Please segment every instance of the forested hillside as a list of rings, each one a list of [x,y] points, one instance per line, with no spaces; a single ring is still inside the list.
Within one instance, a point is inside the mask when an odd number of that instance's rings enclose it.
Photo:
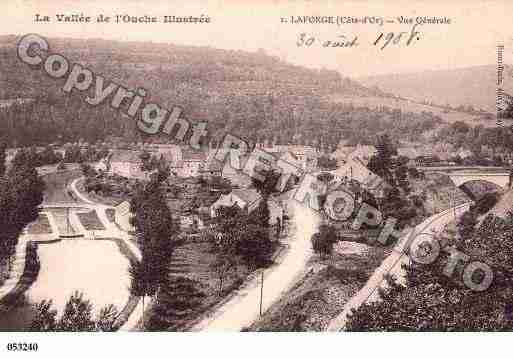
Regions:
[[[342,137],[354,142],[371,143],[379,131],[394,130],[404,138],[415,138],[424,131],[431,129],[439,119],[428,113],[421,114],[405,113],[385,108],[379,111],[347,104],[335,104],[324,100],[328,94],[337,93],[350,96],[383,96],[378,90],[370,90],[334,71],[308,69],[288,64],[261,51],[255,53],[221,50],[208,47],[190,47],[165,44],[122,42],[99,40],[48,39],[52,52],[61,53],[71,60],[86,65],[93,71],[130,89],[145,88],[149,94],[145,99],[168,107],[179,106],[183,108],[185,116],[194,120],[208,121],[212,136],[219,137],[228,131],[254,141],[293,142],[321,146],[332,149]],[[81,138],[90,142],[104,139],[108,136],[122,136],[128,141],[138,140],[141,135],[135,130],[134,121],[107,106],[91,107],[84,102],[85,93],[66,94],[61,90],[64,80],[52,80],[40,69],[31,69],[16,57],[17,36],[0,37],[0,99],[31,98],[32,102],[0,108],[0,132],[11,145],[75,141]]]

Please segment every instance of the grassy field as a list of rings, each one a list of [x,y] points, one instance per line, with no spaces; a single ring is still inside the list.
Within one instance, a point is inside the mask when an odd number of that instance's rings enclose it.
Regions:
[[[235,289],[242,285],[247,276],[251,273],[250,269],[246,266],[240,263],[232,266],[223,279],[223,287],[220,292],[220,280],[219,276],[213,267],[217,257],[210,243],[196,241],[183,244],[175,250],[170,268],[170,275],[176,277],[184,277],[193,281],[195,288],[203,294],[200,304],[185,318],[177,318],[170,315],[164,319],[168,324],[168,330],[174,330],[178,331],[185,330],[204,313],[220,302]]]
[[[359,106],[368,107],[372,109],[384,106],[395,109],[399,109],[403,112],[414,112],[412,113],[430,112],[438,116],[447,123],[452,123],[458,121],[462,121],[473,125],[477,125],[481,124],[486,127],[492,127],[496,126],[496,121],[490,120],[480,119],[478,115],[455,111],[446,111],[438,107],[421,104],[410,100],[405,100],[392,98],[374,97],[351,97],[335,95],[328,98],[332,101],[350,104],[351,103],[355,106]]]
[[[100,220],[95,210],[92,210],[92,211],[84,213],[77,213],[77,215],[82,224],[86,230],[92,231],[97,230],[105,230],[104,226]]]
[[[351,251],[344,253],[334,252],[331,258],[322,261],[317,255],[313,257],[308,265],[310,271],[287,293],[264,314],[262,318],[249,327],[246,331],[323,331],[332,319],[336,317],[343,309],[348,300],[365,284],[367,280],[386,255],[387,251],[384,247],[368,247],[364,253],[358,253]],[[351,242],[347,242],[346,247],[351,248]]]

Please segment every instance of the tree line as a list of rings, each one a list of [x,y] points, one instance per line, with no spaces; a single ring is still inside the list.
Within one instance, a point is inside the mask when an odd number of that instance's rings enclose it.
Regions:
[[[0,234],[0,259],[4,260],[9,259],[14,255],[16,246],[23,229],[31,222],[37,219],[39,212],[39,206],[43,200],[43,193],[45,186],[43,181],[38,174],[34,165],[29,162],[15,162],[8,171],[5,164],[6,152],[5,153],[6,145],[1,145],[0,150],[0,226],[2,230]]]

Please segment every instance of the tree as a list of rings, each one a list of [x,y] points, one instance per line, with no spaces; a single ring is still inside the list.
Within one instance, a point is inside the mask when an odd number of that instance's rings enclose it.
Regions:
[[[13,168],[15,167],[28,166],[34,166],[34,168],[37,164],[32,160],[34,160],[31,156],[31,152],[24,148],[23,148],[16,152],[16,153],[11,163]]]
[[[117,330],[115,325],[119,314],[117,308],[112,304],[102,308],[95,323],[96,331],[111,332]]]
[[[12,167],[4,178],[0,178],[0,228],[2,228],[2,233],[0,237],[0,254],[4,258],[10,258],[14,251],[20,234],[24,227],[29,223],[37,219],[39,211],[39,206],[43,200],[43,193],[45,185],[34,167],[20,164]]]
[[[384,180],[391,185],[394,185],[394,180],[392,172],[395,166],[395,162],[394,158],[397,154],[397,150],[390,139],[387,134],[378,137],[377,150],[377,154],[371,157],[369,161],[368,168],[373,172]]]
[[[1,177],[5,174],[6,166],[6,146],[4,142],[0,143],[0,177]]]
[[[457,226],[459,234],[463,240],[468,239],[473,234],[475,227],[478,222],[476,213],[473,211],[466,211],[462,216]]]
[[[72,163],[76,162],[79,163],[83,161],[83,157],[79,146],[77,145],[72,145],[71,147],[67,148],[66,152],[65,150],[64,162],[68,163]]]
[[[277,185],[280,180],[281,174],[275,170],[266,170],[258,172],[265,178],[261,181],[253,177],[252,178],[252,185],[261,195],[265,200],[273,193],[277,191]]]
[[[223,284],[227,274],[233,269],[235,262],[234,258],[234,254],[230,251],[221,252],[217,253],[215,261],[212,263],[211,267],[217,275],[219,281],[219,285],[218,292],[219,296],[222,296],[223,290]]]
[[[89,300],[83,299],[83,294],[76,291],[69,299],[65,306],[64,312],[57,325],[59,331],[73,332],[84,331],[95,331],[95,324],[92,318],[92,305]]]
[[[318,167],[322,168],[323,169],[332,170],[336,168],[337,167],[337,163],[336,159],[333,159],[325,155],[318,157],[317,163]]]
[[[463,242],[454,236],[445,237],[444,241],[448,247],[455,247],[470,257],[467,261],[459,262],[454,268],[454,273],[448,278],[445,269],[449,262],[450,254],[442,250],[438,259],[430,264],[413,264],[404,267],[406,274],[406,286],[398,285],[393,279],[389,280],[389,289],[380,291],[382,300],[364,304],[347,317],[346,329],[352,331],[507,331],[513,329],[513,317],[511,313],[511,299],[513,284],[513,265],[510,259],[513,255],[513,217],[509,214],[504,220],[490,215],[484,220],[479,228]],[[493,281],[485,291],[473,291],[465,285],[462,276],[466,264],[475,261],[487,263],[493,271]]]
[[[52,300],[43,300],[36,305],[35,312],[36,312],[31,324],[31,331],[52,331],[56,330],[57,325],[56,320],[57,311],[51,308],[53,304]]]
[[[317,179],[327,185],[334,179],[334,175],[328,172],[321,172],[317,177]]]
[[[86,163],[81,163],[80,165],[82,173],[85,177],[96,177],[98,173],[96,171],[90,164]]]
[[[31,324],[31,331],[41,331],[39,332],[54,331],[79,332],[84,331],[112,331],[116,330],[116,321],[119,314],[117,308],[111,304],[101,309],[95,321],[92,314],[93,307],[89,300],[85,299],[83,293],[76,291],[71,295],[66,304],[64,311],[59,320],[57,320],[57,311],[52,308],[53,304],[52,300],[43,300],[36,305],[36,312]]]
[[[197,289],[197,284],[194,280],[180,276],[170,276],[163,285],[161,290],[156,297],[155,304],[150,318],[147,327],[150,330],[162,331],[175,329],[184,323],[202,303],[204,297],[204,293]]]
[[[322,259],[324,259],[332,253],[334,245],[338,240],[338,234],[336,228],[330,225],[322,224],[319,228],[318,232],[313,235],[311,239],[312,245],[314,252],[319,254]]]
[[[269,223],[269,216],[266,202],[262,201],[258,208],[253,211],[250,215],[246,215],[237,205],[230,207],[221,207],[217,209],[217,215],[214,220],[214,229],[217,234],[215,237],[215,245],[220,252],[226,255],[232,254],[241,256],[244,261],[250,266],[257,267],[264,265],[269,261],[273,246],[269,234],[269,225],[265,226],[265,223]]]
[[[132,222],[135,228],[137,242],[142,254],[141,261],[132,261],[129,270],[131,277],[131,293],[142,298],[144,304],[144,296],[155,296],[162,285],[167,279],[172,255],[176,245],[176,237],[178,233],[178,225],[173,218],[165,200],[165,197],[160,188],[160,184],[156,181],[150,181],[149,183],[139,186],[130,201],[131,211],[134,215]]]
[[[252,224],[259,225],[268,229],[270,226],[270,212],[268,202],[265,198],[260,200],[260,202],[256,208],[249,214],[249,223],[254,223]]]
[[[269,262],[273,247],[269,235],[269,229],[262,226],[250,223],[246,223],[239,231],[240,235],[236,244],[236,253],[242,256],[246,263],[255,268],[263,266]]]
[[[160,157],[162,158],[158,161],[158,165],[156,167],[157,172],[156,172],[155,176],[156,176],[155,180],[160,183],[164,182],[165,181],[169,178],[170,174],[170,168],[169,166],[163,157]]]
[[[43,150],[43,151],[38,154],[39,160],[40,165],[51,165],[56,164],[62,161],[62,156],[58,155],[50,146],[46,146]]]

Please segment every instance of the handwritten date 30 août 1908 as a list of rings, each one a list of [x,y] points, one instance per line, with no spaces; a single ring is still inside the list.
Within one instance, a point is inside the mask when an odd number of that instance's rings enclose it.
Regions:
[[[408,46],[412,45],[421,39],[421,32],[416,29],[417,25],[414,25],[409,31],[397,32],[379,32],[370,44],[382,50],[389,46]],[[356,47],[360,45],[359,39],[357,35],[348,36],[344,35],[338,35],[331,39],[321,39],[306,33],[299,33],[296,45],[299,47],[309,47],[315,44],[328,48],[330,47],[337,48],[335,47],[343,48]]]

